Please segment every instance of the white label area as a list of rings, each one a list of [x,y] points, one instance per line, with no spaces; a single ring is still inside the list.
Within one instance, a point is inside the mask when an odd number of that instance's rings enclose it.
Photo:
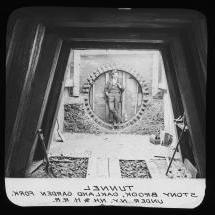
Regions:
[[[150,207],[173,208],[195,208],[202,203],[205,193],[205,179],[155,179],[157,180],[149,179],[95,179],[65,179],[61,178],[56,179],[50,178],[5,178],[6,194],[10,201],[19,206],[97,206],[104,205]]]

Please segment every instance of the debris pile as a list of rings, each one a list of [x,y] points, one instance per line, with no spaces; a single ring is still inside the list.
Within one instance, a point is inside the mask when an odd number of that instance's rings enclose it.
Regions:
[[[148,105],[143,113],[143,114],[140,120],[132,126],[129,127],[125,129],[122,133],[136,134],[143,135],[147,135],[156,134],[160,132],[160,130],[163,130],[164,128],[164,115],[163,104],[163,100],[157,99],[152,99],[152,100]]]
[[[112,131],[106,131],[85,113],[84,105],[81,103],[74,103],[72,104],[65,104],[64,107],[64,129],[66,132],[85,133],[91,133],[95,134],[106,133],[112,133]],[[157,99],[152,99],[152,101],[148,105],[143,113],[143,114],[139,121],[132,125],[124,129],[123,129],[122,133],[129,134],[138,134],[143,135],[154,134],[158,133],[161,129],[164,129],[163,100]]]
[[[83,114],[84,116],[84,111],[81,104],[66,104],[65,106],[64,104],[65,116],[64,115],[65,123],[65,129],[69,129],[75,131],[82,129],[83,129],[84,125],[82,122]]]
[[[121,174],[122,178],[152,178],[148,168],[145,161],[143,160],[119,160],[120,164],[120,166]]]
[[[75,104],[65,104],[64,107],[64,130],[69,132],[82,133],[93,133],[97,134],[102,132],[101,130],[100,132],[99,126],[87,117],[84,109],[83,104],[73,103]]]
[[[57,178],[86,178],[87,172],[88,162],[88,158],[77,158],[62,156],[53,156],[49,158],[49,161],[52,169]],[[30,177],[41,178],[45,178],[50,177],[46,174],[45,167],[45,163],[43,163],[39,168],[39,169],[34,172]]]

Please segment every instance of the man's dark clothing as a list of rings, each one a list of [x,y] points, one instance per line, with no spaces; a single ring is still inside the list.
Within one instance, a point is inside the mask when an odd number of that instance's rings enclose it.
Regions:
[[[106,99],[109,109],[110,116],[109,117],[110,121],[112,121],[111,118],[113,118],[113,122],[120,123],[118,122],[122,122],[122,120],[119,112],[120,106],[120,104],[122,100],[122,93],[124,90],[121,86],[121,88],[118,86],[119,82],[116,82],[116,84],[113,84],[112,81],[110,81],[106,84],[105,89],[105,95]],[[106,92],[108,92],[108,96],[107,97]]]

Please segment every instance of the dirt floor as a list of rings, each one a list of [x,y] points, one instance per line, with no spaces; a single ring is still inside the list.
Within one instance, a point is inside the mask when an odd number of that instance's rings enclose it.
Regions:
[[[149,142],[149,135],[138,135],[120,134],[116,135],[108,134],[97,135],[89,134],[78,134],[64,133],[65,142],[53,142],[49,152],[50,162],[54,172],[58,177],[79,178],[89,177],[94,178],[143,178],[166,178],[165,173],[166,172],[169,160],[164,158],[170,158],[173,153],[173,148],[160,145],[155,145]],[[175,158],[179,160],[174,161],[173,166],[170,170],[169,178],[184,177],[191,177],[180,161],[180,153],[176,153]],[[44,163],[31,177],[48,177],[44,170]]]

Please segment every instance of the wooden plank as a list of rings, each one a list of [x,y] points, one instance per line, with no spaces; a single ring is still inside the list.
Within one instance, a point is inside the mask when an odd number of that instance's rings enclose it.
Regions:
[[[152,177],[152,179],[157,179],[166,178],[165,174],[165,170],[167,169],[163,169],[164,174],[161,174],[160,171],[162,170],[158,169],[158,168],[155,163],[151,160],[149,159],[145,159],[146,161],[147,166]]]
[[[96,168],[96,177],[99,178],[109,178],[108,165],[108,159],[105,157],[97,157]]]
[[[106,157],[102,157],[92,156],[89,160],[89,164],[88,169],[87,178],[107,178],[109,177],[108,168],[108,159]]]
[[[80,85],[79,81],[80,77],[80,52],[78,50],[74,50],[74,66],[73,81],[73,96],[79,96],[80,86],[78,85]]]
[[[109,160],[108,161],[109,165],[108,164],[109,170],[109,177],[112,178],[119,178],[117,179],[121,178],[121,174],[120,170],[119,159],[117,158],[111,157],[107,159]]]
[[[74,50],[71,49],[70,52],[68,61],[66,71],[66,78],[65,87],[73,87],[74,85],[74,78],[75,74],[74,67]]]
[[[74,68],[74,50],[71,49],[70,52],[68,61],[66,70],[65,79],[64,92],[64,96],[62,98],[58,114],[57,119],[58,121],[61,134],[60,134],[63,140],[63,138],[64,126],[64,107],[66,100],[68,103],[68,100],[65,95],[65,93],[66,93],[68,97],[72,96],[71,91],[70,93],[71,89],[73,93],[74,81],[74,73],[75,75]],[[59,136],[58,133],[57,136]],[[56,133],[56,130],[55,131]]]
[[[87,178],[95,178],[96,176],[96,167],[97,157],[93,156],[89,158],[89,160],[87,172]]]
[[[158,91],[159,75],[158,76],[159,72],[159,52],[158,54],[157,52],[153,54],[152,72],[152,96],[155,96],[156,95]]]

